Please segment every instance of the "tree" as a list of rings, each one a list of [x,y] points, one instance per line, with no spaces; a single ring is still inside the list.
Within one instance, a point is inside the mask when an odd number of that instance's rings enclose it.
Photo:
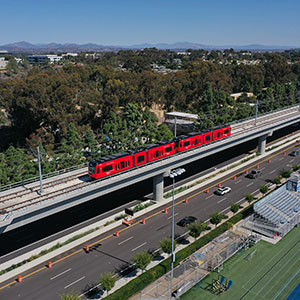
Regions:
[[[250,203],[254,200],[254,196],[251,194],[247,194],[245,197],[248,202]]]
[[[158,126],[158,129],[157,133],[156,138],[158,141],[165,141],[172,140],[174,137],[173,133],[166,124],[163,123]]]
[[[146,251],[138,253],[133,257],[132,261],[136,266],[138,268],[144,271],[148,265],[149,265],[153,258],[151,254]]]
[[[236,213],[239,209],[239,205],[237,204],[232,204],[230,208],[230,210],[234,213]]]
[[[289,178],[291,175],[292,171],[290,170],[286,170],[284,169],[280,171],[280,175],[285,178]]]
[[[204,231],[206,227],[206,223],[204,222],[200,224],[195,222],[192,223],[188,225],[189,233],[192,237],[194,237],[195,241],[200,235],[202,231],[203,232]]]
[[[164,239],[160,241],[160,246],[163,252],[169,254],[173,253],[172,252],[172,242],[171,238],[164,238]],[[176,244],[175,240],[173,246],[174,250],[175,250],[176,246]]]
[[[77,293],[73,292],[72,293],[66,294],[64,294],[60,296],[60,300],[81,300],[81,299]]]
[[[111,272],[106,272],[108,273],[102,274],[100,276],[99,283],[100,283],[103,290],[107,291],[107,293],[114,287],[116,280],[116,279]]]
[[[218,213],[215,213],[210,216],[210,220],[212,224],[215,224],[215,226],[221,222],[224,217],[222,214]]]

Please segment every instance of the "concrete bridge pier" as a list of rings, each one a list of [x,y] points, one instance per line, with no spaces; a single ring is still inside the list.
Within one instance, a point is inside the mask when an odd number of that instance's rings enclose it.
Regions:
[[[170,176],[169,175],[170,171],[166,171],[166,172],[159,174],[153,177],[153,200],[156,201],[161,201],[165,198],[163,196],[164,188],[164,177]]]
[[[260,137],[259,136],[258,143],[258,151],[260,154],[264,154],[265,153],[266,143],[267,137],[272,136],[273,132],[271,132],[267,134]]]

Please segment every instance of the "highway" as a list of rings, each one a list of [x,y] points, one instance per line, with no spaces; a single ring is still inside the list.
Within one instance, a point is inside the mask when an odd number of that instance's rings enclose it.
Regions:
[[[130,227],[122,227],[115,229],[120,231],[119,237],[112,236],[115,230],[108,232],[89,242],[89,244],[94,244],[90,253],[86,253],[82,248],[74,249],[67,253],[53,259],[53,268],[49,269],[41,265],[23,274],[24,281],[18,284],[12,280],[0,284],[0,299],[20,299],[24,300],[43,299],[47,300],[59,299],[60,294],[76,291],[81,294],[91,286],[99,277],[101,273],[118,270],[122,265],[126,265],[135,254],[141,251],[151,249],[157,249],[161,239],[170,236],[171,228],[171,213],[165,214],[161,209],[145,215],[147,224],[143,225],[139,222]],[[248,193],[256,193],[261,185],[278,175],[281,169],[291,167],[292,164],[300,164],[300,156],[294,157],[282,155],[284,151],[290,152],[299,146],[288,149],[272,155],[271,162],[259,162],[263,175],[255,180],[246,178],[242,170],[228,176],[185,196],[188,200],[188,204],[182,203],[183,198],[176,200],[175,215],[176,223],[185,216],[192,215],[203,221],[208,219],[213,212],[225,210],[233,203],[240,203]],[[232,192],[224,196],[218,196],[213,194],[220,182],[224,185],[232,187]],[[186,229],[176,226],[176,234],[182,234]],[[209,194],[203,193],[207,188],[211,189]],[[233,180],[233,175],[237,175],[237,179]]]

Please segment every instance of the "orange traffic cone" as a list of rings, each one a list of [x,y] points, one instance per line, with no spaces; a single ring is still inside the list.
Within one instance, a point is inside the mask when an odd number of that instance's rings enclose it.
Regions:
[[[206,193],[208,194],[209,193],[209,189],[206,189]]]
[[[245,173],[248,174],[248,170],[246,170]]]
[[[88,253],[90,249],[88,243],[86,246],[86,252]]]
[[[116,231],[115,236],[118,237],[119,237],[119,231]]]
[[[144,219],[142,219],[142,224],[145,224],[146,220]]]
[[[237,178],[235,175],[233,179],[236,180]]]
[[[18,277],[18,282],[21,283],[22,281],[22,276],[20,274]]]
[[[186,197],[184,202],[187,204],[188,202],[188,197],[187,199]]]
[[[165,212],[167,215],[168,211],[166,207],[164,210],[164,214]]]
[[[258,163],[257,165],[257,169],[259,169],[260,165]]]
[[[221,182],[220,184],[219,182],[218,187],[221,188],[222,186]]]
[[[52,267],[52,262],[50,260],[48,263],[48,268],[51,269]]]

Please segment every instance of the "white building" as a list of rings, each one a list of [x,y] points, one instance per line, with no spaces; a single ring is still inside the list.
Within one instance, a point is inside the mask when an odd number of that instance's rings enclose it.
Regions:
[[[9,61],[6,61],[4,57],[0,57],[0,70],[5,70],[7,66],[8,62]]]
[[[27,60],[28,60],[30,64],[34,64],[36,63],[41,64],[52,63],[56,63],[60,61],[60,60],[64,58],[62,56],[54,55],[46,54],[48,55],[35,55],[27,56]]]

